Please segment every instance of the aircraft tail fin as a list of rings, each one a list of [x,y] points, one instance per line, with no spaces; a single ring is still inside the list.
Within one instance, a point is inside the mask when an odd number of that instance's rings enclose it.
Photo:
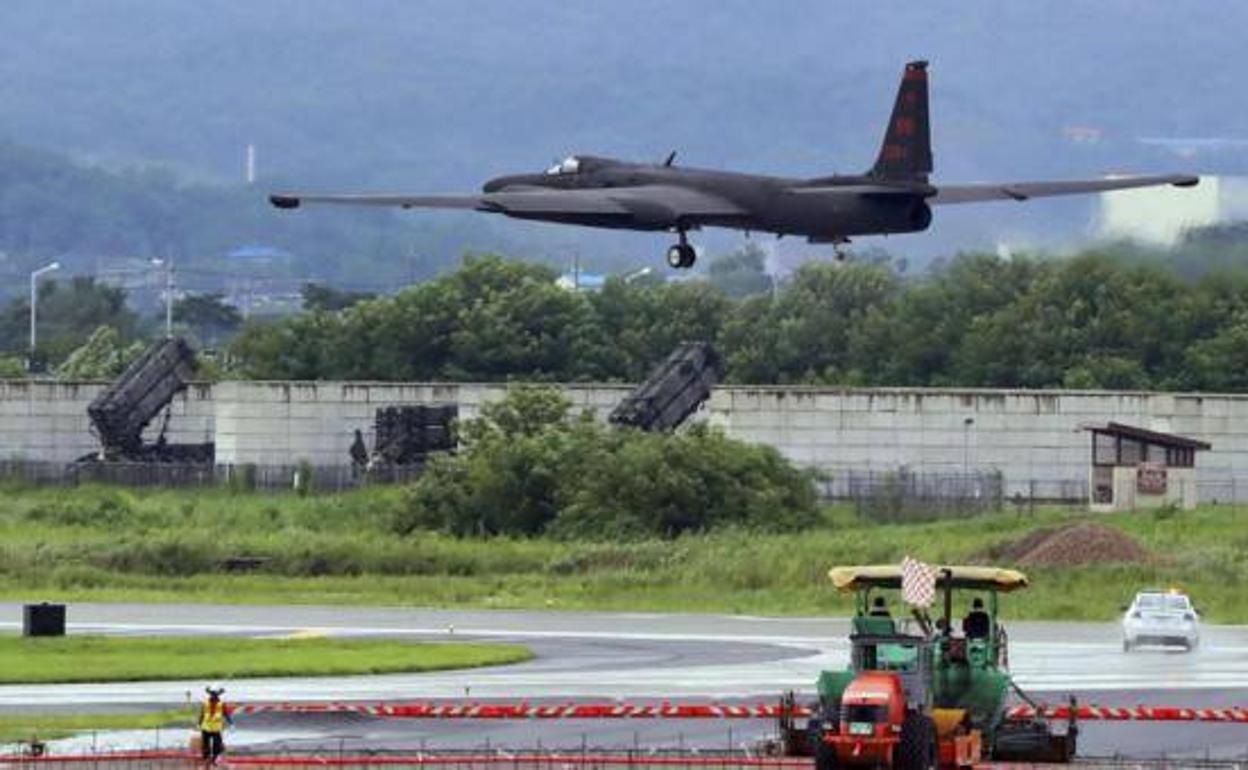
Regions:
[[[927,61],[911,61],[906,66],[878,158],[868,175],[877,178],[925,182],[933,167],[929,125]]]

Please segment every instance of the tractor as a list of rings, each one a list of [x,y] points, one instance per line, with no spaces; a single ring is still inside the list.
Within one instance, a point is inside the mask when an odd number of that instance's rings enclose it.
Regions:
[[[883,592],[902,587],[902,569],[897,566],[834,567],[829,574],[838,591],[855,594],[855,611],[850,632],[851,657],[848,669],[822,672],[817,683],[819,702],[805,731],[786,736],[786,743],[814,754],[816,770],[835,770],[852,767],[876,767],[921,770],[970,767],[985,758],[1007,761],[1067,762],[1074,757],[1078,728],[1070,721],[1064,733],[1056,734],[1045,721],[1010,721],[1005,718],[1006,697],[1011,689],[1026,698],[1008,676],[1008,640],[998,620],[998,594],[1024,588],[1028,579],[1018,571],[985,567],[935,567],[935,594],[943,605],[934,621],[927,607],[913,607],[911,617],[892,618]],[[954,591],[974,592],[976,601],[958,630],[953,615]]]

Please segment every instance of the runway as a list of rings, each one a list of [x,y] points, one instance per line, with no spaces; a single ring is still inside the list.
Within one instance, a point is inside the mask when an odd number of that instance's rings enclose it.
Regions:
[[[254,679],[226,683],[234,702],[351,700],[482,699],[773,699],[787,688],[810,694],[819,670],[846,665],[848,621],[834,618],[773,618],[718,615],[501,611],[444,611],[384,608],[71,604],[68,633],[267,636],[313,633],[429,639],[487,639],[525,643],[537,654],[534,661],[471,671],[336,678]],[[1123,654],[1116,624],[1009,622],[1011,670],[1021,687],[1054,701],[1071,692],[1104,704],[1166,703],[1223,706],[1248,704],[1248,627],[1205,627],[1201,648],[1190,654],[1152,650]],[[549,745],[722,745],[754,740],[772,728],[766,721],[727,722],[489,723],[257,716],[235,733],[236,743],[250,730],[258,742],[396,748],[422,746],[534,745],[539,738]],[[1083,751],[1151,756],[1211,749],[1213,757],[1248,754],[1248,727],[1224,725],[1136,725],[1087,723]],[[124,708],[181,703],[203,689],[200,681],[0,687],[0,710]],[[0,617],[20,618],[20,605],[0,604]]]

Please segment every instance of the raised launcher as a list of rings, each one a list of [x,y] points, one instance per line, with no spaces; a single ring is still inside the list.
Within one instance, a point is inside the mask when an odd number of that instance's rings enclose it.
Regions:
[[[94,459],[148,461],[185,460],[195,462],[212,461],[212,445],[172,445],[164,443],[163,434],[155,445],[144,446],[142,436],[144,429],[170,402],[175,395],[186,387],[196,368],[194,352],[182,338],[174,337],[165,339],[151,346],[90,404],[87,411],[102,445],[101,452]]]
[[[450,451],[455,447],[451,424],[458,416],[458,405],[414,405],[377,408],[375,416],[375,445],[372,464],[399,465],[412,465],[422,463],[430,453]]]
[[[720,359],[709,343],[700,342],[683,343],[655,370],[645,382],[626,397],[611,413],[608,419],[613,424],[630,426],[649,431],[673,431],[696,411],[709,396],[720,375]]]

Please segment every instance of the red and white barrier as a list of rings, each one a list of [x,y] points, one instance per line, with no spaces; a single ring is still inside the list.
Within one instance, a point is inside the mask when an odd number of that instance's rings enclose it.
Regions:
[[[233,714],[289,713],[310,714],[350,713],[370,716],[427,719],[753,719],[774,719],[782,713],[780,704],[660,703],[656,704],[594,703],[530,704],[526,702],[462,703],[449,702],[369,703],[331,703],[288,703],[242,704],[234,706]],[[791,709],[795,717],[811,716],[811,709],[799,705]]]
[[[347,703],[265,703],[236,705],[233,713],[240,715],[271,713],[306,714],[355,714],[378,717],[429,719],[776,719],[786,711],[780,703],[733,704],[664,702],[656,704],[603,703],[452,702]],[[1110,707],[1093,705],[1080,705],[1075,708],[1075,718],[1080,721],[1163,721],[1248,723],[1248,707],[1202,708],[1155,706]],[[1014,721],[1032,719],[1068,720],[1072,712],[1068,705],[1034,707],[1020,704],[1006,710],[1006,718]],[[791,708],[793,718],[806,718],[813,714],[808,706],[796,705]]]
[[[1139,705],[1130,707],[1111,707],[1092,705],[1077,705],[1074,710],[1074,717],[1080,721],[1184,721],[1248,723],[1248,707],[1208,708]],[[1071,707],[1067,705],[1052,706],[1042,705],[1038,709],[1028,705],[1019,705],[1006,710],[1006,718],[1013,720],[1035,719],[1068,720],[1071,715]]]

